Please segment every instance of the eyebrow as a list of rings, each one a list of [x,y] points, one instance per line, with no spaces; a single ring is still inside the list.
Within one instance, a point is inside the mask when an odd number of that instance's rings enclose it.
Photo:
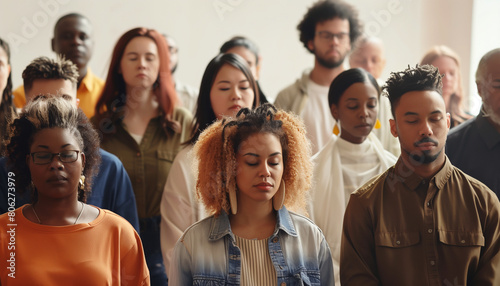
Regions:
[[[39,145],[35,147],[45,148],[43,149],[49,149],[49,147],[45,145]],[[67,143],[69,144],[65,144],[60,147],[63,148],[64,148],[69,146],[73,144]]]
[[[248,156],[261,157],[258,154],[249,152],[250,153],[243,154],[243,156]],[[281,152],[276,152],[271,154],[267,157],[277,156],[275,155],[281,155]]]
[[[216,83],[216,84],[223,83],[231,83],[231,81],[227,80],[222,80],[217,82]],[[247,79],[245,79],[240,81],[237,83],[249,82],[249,80]]]

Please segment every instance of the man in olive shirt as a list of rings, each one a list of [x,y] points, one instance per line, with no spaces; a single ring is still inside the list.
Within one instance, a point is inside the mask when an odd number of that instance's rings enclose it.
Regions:
[[[384,173],[374,178],[352,194],[345,213],[341,251],[340,272],[342,286],[355,285],[500,285],[500,222],[499,218],[500,204],[496,195],[482,183],[467,175],[451,164],[443,151],[451,121],[441,94],[442,83],[438,70],[431,66],[418,66],[391,75],[384,88],[390,100],[394,120],[390,121],[392,134],[400,140],[401,154],[397,163]]]

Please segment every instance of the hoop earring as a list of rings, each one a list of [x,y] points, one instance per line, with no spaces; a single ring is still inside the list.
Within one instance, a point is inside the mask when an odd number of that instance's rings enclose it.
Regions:
[[[382,125],[381,124],[380,120],[378,119],[377,118],[375,125],[374,124],[374,129],[380,129]]]
[[[333,135],[334,133],[337,137],[339,135],[340,131],[340,130],[337,123],[335,123],[335,125],[333,129]]]
[[[230,188],[229,191],[229,198],[231,211],[233,215],[237,214],[237,202],[236,189],[234,188]]]
[[[285,195],[285,181],[282,179],[280,183],[280,185],[277,192],[275,194],[273,198],[273,208],[277,211],[281,209],[283,207]]]

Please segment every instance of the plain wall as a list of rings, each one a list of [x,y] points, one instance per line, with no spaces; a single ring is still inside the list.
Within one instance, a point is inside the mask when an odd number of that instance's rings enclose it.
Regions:
[[[161,1],[157,0],[129,1],[108,0],[104,1],[34,0],[18,0],[2,2],[0,36],[11,44],[14,87],[20,86],[22,69],[34,58],[42,55],[55,56],[50,47],[54,24],[59,17],[67,13],[76,12],[86,15],[92,22],[94,29],[95,49],[90,65],[96,74],[105,79],[112,49],[119,36],[129,29],[140,26],[156,29],[175,38],[179,46],[179,65],[174,77],[197,88],[204,70],[209,61],[216,55],[221,44],[234,35],[245,35],[257,43],[262,53],[261,85],[267,96],[273,100],[279,90],[295,81],[305,68],[313,67],[314,58],[299,42],[296,26],[314,0],[192,0],[188,1],[176,0]],[[387,77],[391,71],[398,71],[418,63],[426,51],[432,46],[438,44],[448,45],[462,56],[462,73],[466,90],[470,90],[471,58],[471,51],[482,52],[481,48],[471,47],[473,27],[483,27],[479,23],[495,23],[495,29],[490,27],[489,31],[498,31],[500,26],[496,13],[489,6],[499,7],[493,0],[460,1],[450,0],[385,0],[381,1],[365,0],[350,0],[358,8],[368,34],[379,36],[386,43],[387,65],[383,76]],[[474,2],[481,2],[480,11],[484,11],[473,20]]]

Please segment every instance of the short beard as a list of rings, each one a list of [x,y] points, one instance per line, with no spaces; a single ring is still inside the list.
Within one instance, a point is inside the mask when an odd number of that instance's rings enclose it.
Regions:
[[[322,66],[329,69],[333,69],[338,67],[342,65],[345,59],[345,55],[338,61],[326,60],[322,58],[315,54],[315,57],[318,63]]]
[[[430,151],[423,151],[421,155],[412,153],[406,150],[402,150],[416,163],[422,165],[427,165],[436,161],[438,157],[439,157],[443,150],[442,148],[441,150],[434,155],[430,155]]]
[[[489,118],[493,123],[500,126],[500,115],[496,114],[494,110],[493,109],[490,105],[483,102],[484,112],[484,116]]]

